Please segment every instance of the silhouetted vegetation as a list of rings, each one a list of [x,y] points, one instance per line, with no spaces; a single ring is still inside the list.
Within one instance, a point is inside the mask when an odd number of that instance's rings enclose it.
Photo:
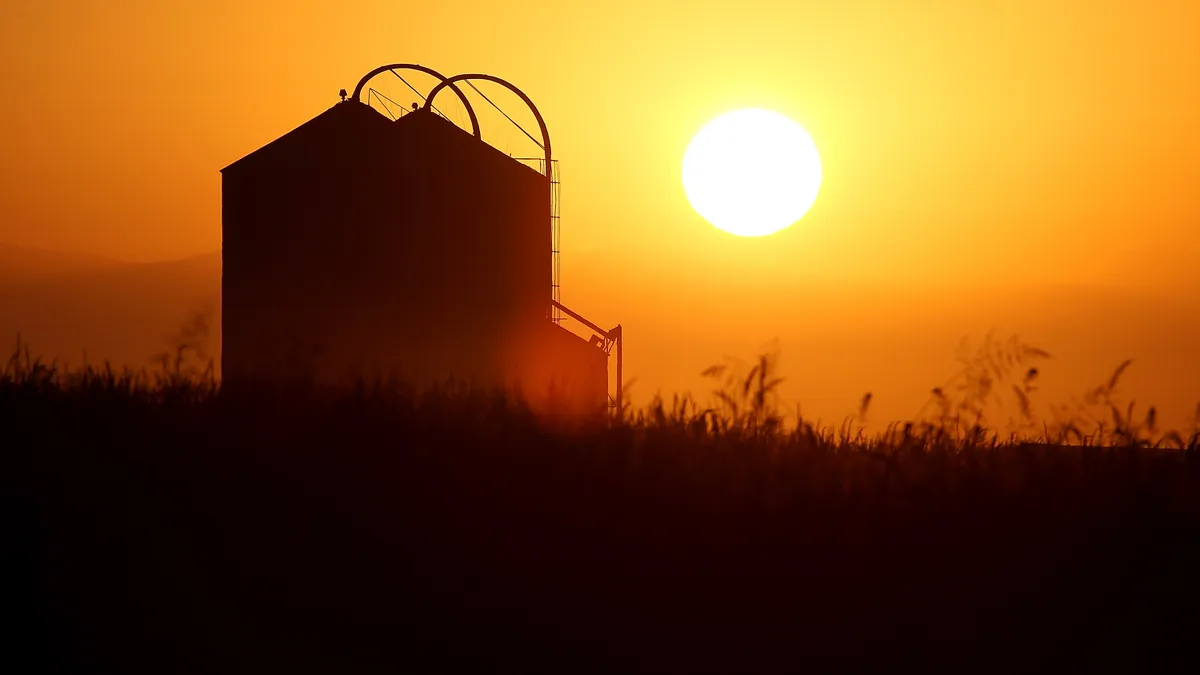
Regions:
[[[152,371],[62,370],[19,351],[0,373],[0,425],[5,429],[3,470],[13,571],[7,575],[14,655],[49,672],[357,672],[362,671],[725,672],[935,668],[962,671],[1141,670],[1172,661],[1193,666],[1200,516],[1200,433],[1164,432],[1112,398],[1123,367],[1079,404],[1036,415],[1036,362],[1048,356],[1015,340],[985,343],[915,419],[872,434],[864,429],[871,396],[837,428],[822,428],[781,409],[774,356],[706,370],[717,388],[710,406],[682,396],[631,410],[601,426],[569,430],[545,427],[517,400],[455,384],[420,392],[386,381],[342,393],[294,390],[227,393],[181,350]],[[1003,393],[1017,401],[1012,432],[988,431],[988,401]]]

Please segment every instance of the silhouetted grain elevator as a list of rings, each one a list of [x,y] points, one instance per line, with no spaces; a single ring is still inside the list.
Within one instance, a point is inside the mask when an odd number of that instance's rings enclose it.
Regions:
[[[491,386],[519,385],[526,396],[536,400],[552,389],[571,404],[587,407],[620,404],[620,327],[604,330],[558,303],[555,190],[548,132],[539,112],[522,92],[496,77],[474,74],[446,78],[420,65],[392,64],[367,73],[352,96],[279,138],[222,169],[223,278],[222,369],[224,385],[301,380],[333,385],[392,375],[424,385],[454,378]],[[543,172],[506,155],[482,140],[475,114],[457,83],[483,79],[506,85],[530,105],[543,131]],[[364,84],[375,75],[407,69],[429,73],[439,80],[421,106],[393,120],[360,100]],[[434,97],[448,87],[471,113],[472,133],[435,113]],[[608,358],[614,346],[618,352],[617,395],[608,395]],[[593,333],[589,341],[558,324],[573,320]]]

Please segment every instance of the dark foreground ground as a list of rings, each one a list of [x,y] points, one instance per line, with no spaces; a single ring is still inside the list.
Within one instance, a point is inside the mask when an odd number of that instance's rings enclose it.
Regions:
[[[760,439],[709,434],[670,419],[576,434],[542,432],[526,415],[491,397],[450,396],[415,404],[404,397],[356,397],[336,401],[169,397],[165,402],[95,390],[71,393],[10,384],[0,388],[3,469],[5,672],[848,672],[1195,672],[1200,663],[1200,458],[1185,451],[1047,447],[930,448],[919,440],[866,451],[801,435]]]

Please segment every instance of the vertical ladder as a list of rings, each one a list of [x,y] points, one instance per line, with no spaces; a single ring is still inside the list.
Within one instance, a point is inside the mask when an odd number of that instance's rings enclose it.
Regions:
[[[561,271],[560,262],[561,240],[560,211],[560,193],[561,185],[559,175],[559,161],[552,158],[550,169],[547,173],[550,185],[550,209],[552,272],[551,287],[553,303],[561,303]],[[561,323],[563,316],[557,305],[551,304],[551,320],[555,323]]]

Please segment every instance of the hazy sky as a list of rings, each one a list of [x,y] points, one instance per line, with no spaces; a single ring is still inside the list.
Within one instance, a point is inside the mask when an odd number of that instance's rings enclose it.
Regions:
[[[415,61],[449,74],[479,70],[508,78],[530,94],[547,118],[563,174],[563,299],[602,324],[625,323],[644,341],[639,357],[649,382],[674,382],[651,363],[689,335],[738,334],[732,352],[774,337],[803,339],[807,325],[834,324],[866,309],[804,306],[815,285],[940,289],[941,296],[979,285],[1003,291],[1046,284],[1149,285],[1194,298],[1200,218],[1200,87],[1200,5],[1195,3],[1019,0],[963,2],[656,1],[494,3],[145,1],[83,2],[8,0],[0,8],[0,85],[9,97],[0,114],[0,241],[140,260],[177,257],[220,249],[220,169],[324,110],[374,65]],[[771,238],[739,239],[713,229],[691,210],[681,189],[680,162],[689,139],[711,117],[738,107],[770,107],[802,123],[821,150],[825,181],[816,205],[802,222]],[[489,118],[484,137],[514,151],[521,138]],[[941,320],[928,299],[914,294],[910,306],[876,308],[899,313],[921,306]],[[947,332],[969,328],[942,321]]]

